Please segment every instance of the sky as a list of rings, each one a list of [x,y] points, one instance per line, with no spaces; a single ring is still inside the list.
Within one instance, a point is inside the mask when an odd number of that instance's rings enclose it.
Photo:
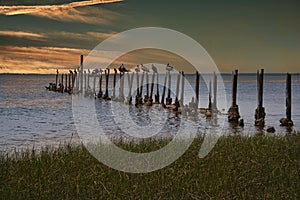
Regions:
[[[88,0],[84,1],[66,0],[0,0],[0,73],[55,73],[57,68],[61,70],[71,69],[78,65],[81,54],[86,55],[101,42],[112,35],[134,28],[145,27],[163,27],[178,31],[189,36],[203,46],[215,62],[221,72],[230,72],[236,68],[241,72],[250,73],[255,73],[257,69],[264,68],[266,72],[289,72],[300,73],[300,0],[288,0],[284,1],[278,0],[253,0],[249,1],[231,0],[222,1],[218,0],[174,0],[170,1],[164,0]],[[124,63],[127,68],[131,68],[138,64],[152,60],[179,66],[184,69],[186,62],[171,53],[154,50],[144,51],[132,53],[113,63],[111,67]],[[100,66],[104,68],[108,66]]]

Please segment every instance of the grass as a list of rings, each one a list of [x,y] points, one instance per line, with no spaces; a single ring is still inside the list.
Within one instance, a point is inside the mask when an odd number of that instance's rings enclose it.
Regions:
[[[144,174],[132,174],[118,171],[110,168],[100,163],[81,145],[74,146],[68,145],[55,148],[46,148],[38,153],[32,150],[17,154],[0,156],[0,199],[300,199],[300,132],[284,137],[270,137],[259,135],[251,137],[234,136],[221,138],[209,155],[202,159],[198,159],[198,153],[202,142],[201,138],[196,139],[185,154],[171,165],[158,171]],[[121,142],[117,145],[142,153],[146,149],[156,149],[169,141],[161,140],[153,140],[138,144],[131,143],[127,144]]]

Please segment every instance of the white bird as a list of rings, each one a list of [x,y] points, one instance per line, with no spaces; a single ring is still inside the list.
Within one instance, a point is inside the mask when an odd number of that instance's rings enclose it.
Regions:
[[[156,65],[155,67],[153,63],[152,65],[152,69],[154,73],[158,73],[157,69]]]
[[[103,73],[103,70],[101,68],[97,71],[101,74]]]
[[[140,69],[138,65],[137,65],[135,69],[135,72],[138,72],[136,73],[140,72]]]
[[[147,67],[142,64],[141,65],[141,69],[145,72],[149,72],[149,69]]]
[[[166,67],[166,70],[169,71],[173,71],[173,66],[171,66],[170,67],[169,62]]]

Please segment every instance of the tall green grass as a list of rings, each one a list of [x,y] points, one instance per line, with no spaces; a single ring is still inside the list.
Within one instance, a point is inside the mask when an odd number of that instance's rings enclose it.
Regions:
[[[240,136],[222,137],[208,156],[202,159],[197,158],[202,141],[201,137],[197,138],[183,156],[167,167],[157,171],[145,174],[132,174],[118,171],[110,168],[100,163],[94,158],[89,153],[82,145],[73,146],[67,145],[56,148],[46,148],[38,152],[32,150],[17,154],[0,156],[0,199],[300,199],[300,133],[282,137],[270,137],[264,136],[244,137]],[[118,145],[136,152],[143,152],[147,149],[151,150],[156,149],[168,143],[167,139],[151,140],[139,144],[119,142]]]

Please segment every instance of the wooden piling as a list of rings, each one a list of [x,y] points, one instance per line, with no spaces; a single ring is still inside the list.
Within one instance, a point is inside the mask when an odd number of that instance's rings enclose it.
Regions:
[[[57,68],[56,78],[55,89],[55,91],[58,91],[58,76],[59,72]]]
[[[104,93],[103,99],[108,100],[112,99],[110,97],[109,99],[108,88],[109,79],[110,69],[106,69],[105,72],[106,80],[106,84],[105,95]]]
[[[149,100],[151,102],[151,106],[153,101],[153,96],[154,84],[155,78],[155,74],[154,71],[152,75],[151,86]]]
[[[120,72],[120,81],[119,96],[118,101],[120,102],[124,102],[124,98],[125,100],[124,95],[124,72]]]
[[[233,122],[237,123],[239,120],[240,116],[239,112],[239,108],[237,104],[237,86],[238,74],[238,70],[234,70],[236,71],[232,72],[232,104],[228,111],[228,120],[229,122]]]
[[[93,74],[93,91],[92,91],[95,96],[96,94],[96,79],[97,75],[95,71],[91,74]]]
[[[168,95],[166,99],[166,105],[171,105],[172,104],[171,91],[171,74],[169,70],[168,73]]]
[[[199,89],[200,84],[199,86],[200,82],[200,79],[199,81],[200,75],[198,71],[196,71],[196,81],[195,85],[196,83],[195,87],[195,91],[196,89],[195,94],[196,96],[195,101],[195,105],[196,109],[198,109],[199,103],[199,93],[200,87]]]
[[[208,110],[211,111],[212,109],[212,82],[210,79],[209,86],[209,96],[208,100],[209,100],[208,106]]]
[[[63,85],[64,81],[64,74],[61,74],[61,83],[60,92],[63,93],[64,91],[64,83]]]
[[[212,110],[213,112],[217,112],[218,108],[217,110],[217,77],[216,73],[214,73],[213,78],[213,99]]]
[[[83,55],[81,55],[80,58],[80,92],[83,93],[83,75],[84,77],[83,70]]]
[[[99,85],[98,98],[102,98],[103,93],[102,90],[102,74],[100,74],[99,81]]]
[[[265,117],[266,113],[265,112],[265,108],[263,106],[263,91],[264,73],[264,69],[261,69],[261,73],[260,74],[258,70],[257,73],[257,79],[258,97],[258,106],[255,113],[255,125],[260,127],[264,127],[265,123]]]
[[[141,94],[140,90],[142,90],[142,88],[140,88],[139,83],[139,74],[137,71],[136,75],[137,85],[137,90],[135,104],[137,106],[142,104],[142,97],[140,96]]]
[[[134,72],[131,74],[127,73],[128,79],[128,85],[129,87],[127,99],[127,102],[130,106],[132,103],[132,88],[134,76]]]
[[[71,73],[72,71],[68,74],[68,82],[69,80],[68,85],[68,92],[70,95],[72,91],[71,86],[71,80],[73,73]]]
[[[285,126],[290,127],[294,125],[292,119],[292,110],[291,106],[292,100],[291,81],[291,74],[287,73],[286,84],[286,118],[284,118],[280,119],[280,122],[281,126]]]
[[[113,81],[112,96],[111,98],[113,99],[111,100],[115,100],[116,99],[115,92],[116,86],[116,82],[117,70],[118,69],[114,68],[114,74]]]
[[[159,96],[160,98],[159,91],[159,74],[157,73],[155,73],[152,75],[156,74],[156,78],[157,76],[156,81],[156,88],[155,103],[158,104],[159,104],[159,98],[160,100]]]
[[[184,73],[182,70],[181,75],[182,77],[181,78],[182,82],[181,80],[181,94],[180,103],[183,107],[184,103],[184,83],[185,85],[184,80],[185,82],[184,77]]]
[[[168,74],[166,72],[164,83],[162,95],[161,103],[164,107],[165,105],[164,101],[165,97],[166,87],[167,78]]]
[[[144,98],[144,101],[145,103],[149,101],[149,75],[147,71],[146,73],[146,94]]]
[[[68,92],[68,84],[67,86],[68,80],[68,76],[69,75],[65,74],[65,85],[64,92]]]
[[[175,111],[178,111],[179,106],[180,108],[179,97],[179,92],[180,82],[180,78],[181,74],[179,73],[178,72],[177,79],[176,87],[176,91],[175,104],[174,102],[175,107]]]

